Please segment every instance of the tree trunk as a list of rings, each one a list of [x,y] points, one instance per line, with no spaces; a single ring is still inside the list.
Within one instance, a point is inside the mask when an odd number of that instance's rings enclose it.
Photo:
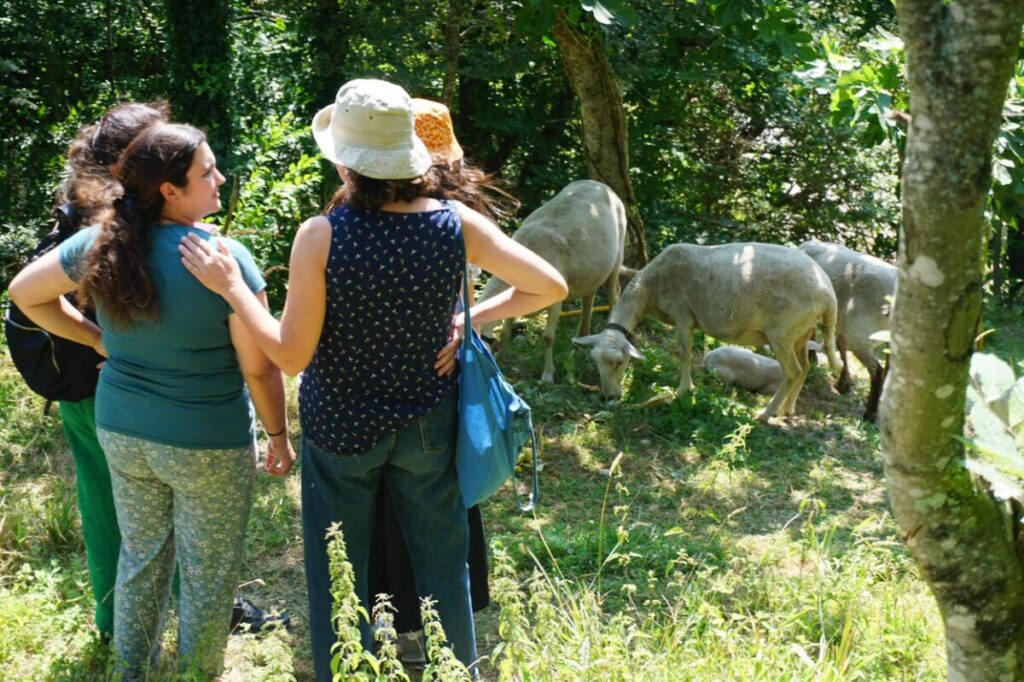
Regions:
[[[461,43],[461,36],[462,18],[466,8],[460,0],[449,0],[447,18],[442,27],[442,31],[444,38],[445,70],[442,99],[444,104],[451,110],[454,104],[455,94],[458,90]]]
[[[1020,0],[977,0],[948,3],[944,0],[901,0],[897,8],[906,52],[912,111],[903,177],[899,283],[892,318],[892,366],[883,399],[882,428],[885,471],[894,513],[910,550],[937,599],[947,632],[948,680],[1024,680],[1024,570],[1016,545],[1015,519],[985,491],[980,490],[964,467],[964,448],[955,438],[963,433],[965,388],[969,361],[981,316],[985,245],[983,207],[991,182],[991,148],[1000,124],[1002,104],[1018,50],[1024,5]]]
[[[572,88],[580,102],[584,149],[590,177],[611,187],[622,200],[626,207],[629,231],[633,238],[635,252],[631,261],[642,266],[648,262],[648,253],[645,231],[638,204],[629,176],[629,158],[627,126],[620,87],[616,81],[600,38],[590,36],[570,24],[564,12],[559,9],[553,31]]]

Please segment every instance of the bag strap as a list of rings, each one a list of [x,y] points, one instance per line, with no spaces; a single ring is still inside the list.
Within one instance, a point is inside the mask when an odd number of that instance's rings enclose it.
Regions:
[[[529,512],[534,511],[539,500],[538,459],[538,450],[535,432],[531,424],[531,433],[530,431],[532,456],[531,463],[531,493],[526,505],[523,504],[519,495],[515,479],[515,473],[513,468],[513,490],[517,506],[521,512]]]
[[[468,303],[470,300],[470,292],[468,276],[468,261],[464,261],[464,283],[462,299],[462,306],[465,320],[464,322],[462,344],[465,348],[468,344],[469,333],[466,330],[472,330],[470,307]]]
[[[512,471],[513,491],[517,506],[521,512],[529,512],[534,510],[539,500],[538,453],[536,434],[531,423],[530,434],[532,455],[531,460],[531,492],[530,497],[525,505],[523,503],[518,492],[514,466]],[[469,302],[470,298],[469,294],[468,261],[464,261],[463,311],[465,319],[462,343],[463,349],[469,346],[469,337],[473,332]]]

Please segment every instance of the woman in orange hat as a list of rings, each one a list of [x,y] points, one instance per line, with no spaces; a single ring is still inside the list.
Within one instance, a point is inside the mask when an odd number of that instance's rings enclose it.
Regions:
[[[416,134],[424,143],[431,156],[432,163],[431,176],[436,183],[432,195],[438,199],[458,200],[496,222],[501,218],[513,214],[519,206],[519,201],[503,190],[490,174],[486,173],[464,159],[464,152],[455,135],[449,111],[445,104],[415,97],[412,101]],[[394,627],[398,633],[402,660],[411,664],[425,661],[418,597],[412,563],[387,486],[382,484],[378,495],[373,550],[370,558],[369,595],[388,594],[395,610]],[[469,551],[468,562],[472,608],[475,613],[489,605],[488,562],[486,541],[479,505],[468,509],[469,535]]]

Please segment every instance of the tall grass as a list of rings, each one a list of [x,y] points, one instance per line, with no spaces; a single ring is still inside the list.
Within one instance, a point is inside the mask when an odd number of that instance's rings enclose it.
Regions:
[[[935,605],[903,547],[885,500],[876,427],[859,422],[859,396],[835,396],[822,368],[815,370],[798,402],[798,418],[769,427],[753,421],[765,398],[722,386],[697,371],[695,396],[651,410],[638,407],[653,391],[677,382],[670,332],[651,325],[637,335],[647,358],[634,364],[624,404],[612,409],[562,376],[567,366],[585,384],[597,383],[590,359],[566,344],[556,350],[561,369],[553,386],[526,379],[517,384],[532,406],[542,445],[543,503],[534,516],[517,514],[505,490],[484,508],[485,523],[495,546],[491,586],[494,605],[477,616],[482,678],[488,680],[941,680],[944,676],[944,641]],[[111,656],[91,631],[92,604],[75,508],[74,475],[55,411],[47,417],[4,358],[0,360],[0,680],[105,680]],[[244,564],[245,594],[262,605],[289,609],[295,624],[292,633],[231,637],[224,680],[313,680],[305,613],[298,476],[285,481],[259,477]],[[401,670],[391,649],[390,626],[378,628],[379,649],[351,656],[374,679],[445,679],[462,674],[441,664],[444,654],[437,651],[428,670]],[[541,364],[540,323],[534,320],[500,361],[508,377],[536,377]],[[1005,338],[1003,330],[1021,330],[1019,318],[1006,314],[989,340],[990,348],[1020,360],[1020,341]],[[379,603],[373,621],[387,623],[388,611]]]

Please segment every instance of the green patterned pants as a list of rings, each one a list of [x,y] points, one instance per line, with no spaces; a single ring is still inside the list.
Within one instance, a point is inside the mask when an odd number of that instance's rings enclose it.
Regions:
[[[115,598],[114,642],[125,681],[135,679],[156,662],[176,556],[180,574],[178,669],[213,676],[221,672],[235,589],[241,564],[245,532],[251,506],[255,471],[255,448],[203,450],[179,448],[99,429],[98,436],[109,463],[122,544],[118,565]]]

